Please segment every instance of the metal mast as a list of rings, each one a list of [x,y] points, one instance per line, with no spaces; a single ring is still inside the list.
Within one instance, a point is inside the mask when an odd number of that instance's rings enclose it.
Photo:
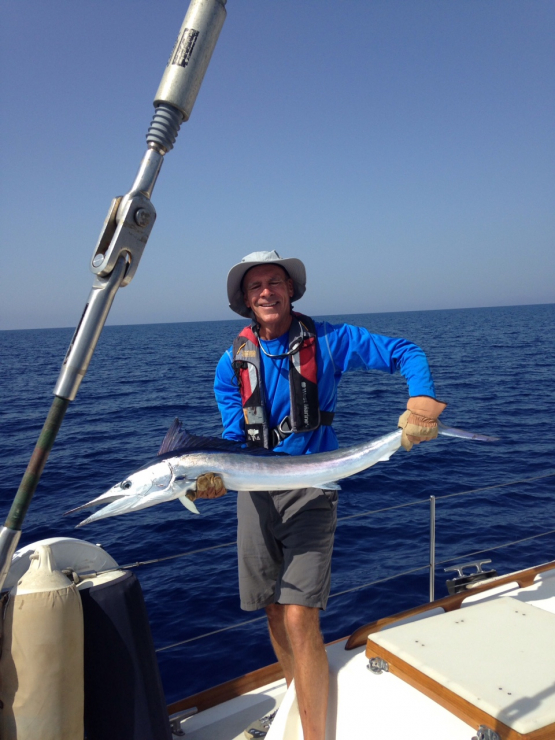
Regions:
[[[226,0],[191,0],[189,7],[154,100],[155,112],[146,137],[148,148],[142,159],[137,175],[129,192],[113,199],[89,266],[95,276],[90,294],[64,360],[54,391],[54,400],[7,518],[0,532],[0,590],[3,585],[21,534],[22,524],[69,404],[75,397],[85,374],[118,289],[129,284],[134,276],[157,215],[150,199],[166,153],[172,149],[182,123],[189,118],[226,16]]]

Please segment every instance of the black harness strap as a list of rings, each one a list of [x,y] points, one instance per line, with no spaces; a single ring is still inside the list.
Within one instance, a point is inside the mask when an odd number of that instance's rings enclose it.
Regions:
[[[238,380],[244,413],[247,444],[251,446],[275,447],[290,434],[313,431],[322,425],[331,426],[335,412],[322,412],[319,407],[317,376],[317,336],[314,322],[310,317],[297,313],[293,313],[293,320],[289,333],[289,352],[275,356],[267,353],[262,346],[258,334],[258,326],[245,327],[235,340],[233,346],[233,367]],[[269,429],[267,412],[265,407],[260,350],[269,357],[279,359],[289,356],[290,414],[283,419],[276,428]]]

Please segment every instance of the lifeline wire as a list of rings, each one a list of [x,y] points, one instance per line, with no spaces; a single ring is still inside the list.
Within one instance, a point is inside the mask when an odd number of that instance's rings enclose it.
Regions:
[[[330,595],[329,599],[335,598],[350,593],[360,590],[407,575],[422,571],[429,570],[430,564],[401,572],[347,589]],[[191,638],[156,649],[156,652],[161,652],[189,643],[252,623],[266,619],[266,616],[260,617],[238,623]],[[487,548],[483,550],[473,552],[439,561],[437,565],[443,564],[475,555],[500,549],[531,540],[550,535],[555,534],[555,530],[551,530],[543,533],[500,545]]]
[[[113,570],[135,568],[145,565],[154,564],[187,556],[236,545],[235,541],[212,546],[145,561],[140,561],[104,571],[102,573]],[[241,622],[156,649],[156,652],[163,652],[201,639],[267,619],[263,616]],[[429,564],[421,567],[401,572],[344,590],[330,595],[330,599],[370,587],[403,576],[408,575],[429,569]],[[491,486],[473,489],[453,494],[437,496],[436,500],[446,499],[499,488],[530,482],[555,476],[555,472],[543,475]],[[493,551],[549,535],[555,534],[555,529],[515,541],[439,561],[438,565],[484,553]],[[363,512],[339,518],[337,522],[413,506],[429,502],[428,498],[380,509]]]
[[[156,652],[160,652],[211,636],[259,621],[266,620],[266,615],[241,622],[191,638],[156,649]],[[387,581],[403,575],[411,574],[419,571],[428,569],[429,566],[424,566],[419,568],[413,569],[391,576],[385,577],[381,579],[330,595],[329,599],[379,583]]]
[[[493,546],[479,551],[475,551],[467,554],[455,557],[451,557],[437,562],[437,566],[454,560],[469,557],[475,555],[497,550],[517,544],[535,539],[553,534],[555,534],[555,530],[550,531],[524,538],[511,542],[502,544],[497,546]]]
[[[249,624],[260,621],[265,620],[265,616],[255,618],[238,623],[213,631],[191,638],[156,649],[155,652],[161,652],[198,640],[243,626]]]
[[[117,570],[133,568],[145,565],[148,565],[166,561],[176,559],[190,555],[197,554],[221,548],[229,547],[238,543],[234,541],[195,550],[145,561],[138,561],[134,563],[119,566],[109,570]],[[110,571],[102,571],[102,573],[108,572]]]
[[[548,474],[510,482],[502,484],[498,484],[490,486],[467,490],[462,492],[440,496],[436,496],[436,501],[442,500],[446,499],[494,489],[504,487],[530,482],[555,476],[555,473]],[[424,503],[429,503],[429,497],[390,507],[367,511],[339,518],[337,522],[369,515],[417,505]]]
[[[225,543],[205,548],[185,552],[150,560],[137,562],[98,572],[99,574],[116,570],[134,568],[180,558],[213,550],[232,546],[237,544],[237,540],[231,542]],[[486,487],[473,489],[453,494],[449,494],[442,496],[436,496],[436,501],[470,494],[474,493],[538,480],[555,476],[555,473],[548,474],[534,477]],[[424,503],[429,503],[429,498],[406,503],[384,508],[359,513],[338,518],[338,522],[346,520],[418,505]],[[490,548],[479,552],[484,552],[499,548]],[[457,558],[451,558],[441,563],[456,559]]]
[[[429,569],[429,564],[421,567],[405,571],[370,582],[353,587],[330,595],[329,599],[337,597],[381,583],[406,575]]]

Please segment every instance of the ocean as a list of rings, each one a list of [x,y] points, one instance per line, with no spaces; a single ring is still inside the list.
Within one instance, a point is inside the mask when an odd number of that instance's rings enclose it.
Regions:
[[[449,403],[442,417],[445,424],[501,437],[498,443],[488,444],[443,438],[394,455],[392,459],[342,483],[332,570],[331,598],[321,624],[326,641],[344,637],[366,622],[428,601],[429,496],[437,496],[437,561],[447,561],[435,569],[436,598],[446,594],[444,566],[487,557],[500,574],[555,558],[555,533],[496,550],[497,546],[555,530],[555,446],[549,416],[555,407],[555,304],[543,305],[324,317],[333,323],[348,322],[385,335],[406,337],[423,347],[430,361],[439,398]],[[235,494],[200,503],[201,517],[191,514],[177,501],[76,529],[80,514],[64,518],[62,513],[102,493],[153,456],[173,419],[178,416],[190,432],[218,436],[222,428],[212,389],[215,363],[245,322],[230,321],[106,327],[76,400],[71,404],[25,521],[21,545],[55,535],[77,537],[100,544],[121,564],[159,558],[235,542]],[[189,641],[157,654],[168,703],[274,661],[263,620],[218,632],[260,615],[239,610],[235,545],[230,545],[135,569],[144,591],[156,649]],[[0,417],[0,501],[5,518],[52,401],[52,390],[74,329],[0,331],[2,413]],[[343,376],[334,425],[342,447],[392,431],[407,402],[403,377],[358,370]],[[366,584],[420,567],[421,571],[370,586]],[[355,515],[419,501],[415,505],[359,516]],[[467,495],[440,498],[469,490]]]

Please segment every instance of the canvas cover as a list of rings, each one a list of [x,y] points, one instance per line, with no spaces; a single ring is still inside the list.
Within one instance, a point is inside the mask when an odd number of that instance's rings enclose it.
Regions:
[[[145,604],[140,584],[134,573],[126,572],[113,580],[86,588],[79,587],[83,605],[85,632],[85,724],[88,740],[172,740],[167,710]]]
[[[2,654],[0,660],[0,737],[4,740],[76,740],[84,737],[83,642],[83,621],[81,599],[74,585],[61,589],[10,596],[4,619]]]

